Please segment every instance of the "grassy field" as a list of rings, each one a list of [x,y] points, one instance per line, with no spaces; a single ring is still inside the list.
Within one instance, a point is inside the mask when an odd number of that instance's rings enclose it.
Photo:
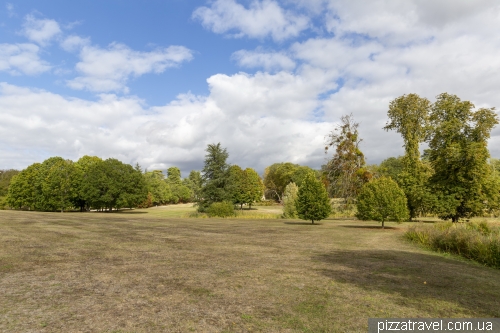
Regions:
[[[388,223],[386,230],[379,229],[377,223],[348,220],[326,220],[317,225],[311,225],[298,220],[198,219],[180,218],[194,209],[187,205],[108,213],[52,213],[0,211],[0,332],[351,332],[366,332],[368,317],[500,317],[500,271],[451,256],[446,256],[421,249],[405,241],[402,235],[408,224],[399,225]],[[260,211],[273,212],[277,207],[259,207]]]

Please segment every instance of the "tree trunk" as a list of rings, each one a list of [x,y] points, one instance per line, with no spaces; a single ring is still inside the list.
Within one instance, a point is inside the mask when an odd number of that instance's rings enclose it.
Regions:
[[[384,222],[384,220],[382,220],[382,229],[385,229]]]
[[[314,220],[312,220],[312,224],[314,224]]]

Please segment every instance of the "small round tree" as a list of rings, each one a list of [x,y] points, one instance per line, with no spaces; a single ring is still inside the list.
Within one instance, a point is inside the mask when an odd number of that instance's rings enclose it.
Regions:
[[[296,207],[299,218],[306,220],[311,220],[314,225],[314,221],[318,221],[328,217],[332,210],[327,192],[323,184],[315,178],[313,174],[308,174],[299,189],[296,201]]]
[[[395,181],[390,178],[382,177],[365,184],[362,188],[357,198],[357,209],[356,218],[363,220],[373,220],[382,222],[382,228],[384,228],[384,221],[392,221],[401,222],[409,218],[409,212],[407,206],[407,200],[403,190],[399,187]]]

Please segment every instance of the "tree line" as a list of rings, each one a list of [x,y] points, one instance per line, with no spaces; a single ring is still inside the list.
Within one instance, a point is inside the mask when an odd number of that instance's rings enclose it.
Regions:
[[[284,204],[284,217],[294,218],[303,216],[304,207],[313,205],[312,197],[323,198],[322,189],[327,191],[329,197],[342,199],[340,210],[356,207],[359,219],[394,220],[400,221],[430,214],[454,221],[498,211],[500,190],[499,161],[491,158],[486,144],[498,119],[493,107],[476,109],[471,102],[461,100],[455,95],[442,93],[433,104],[427,99],[414,94],[403,95],[390,102],[388,109],[388,121],[383,130],[399,132],[403,138],[404,156],[387,158],[379,165],[367,165],[360,144],[362,140],[358,131],[359,125],[351,114],[342,116],[338,125],[326,137],[325,153],[334,152],[320,170],[287,162],[274,163],[266,168],[262,179],[254,169],[227,164],[228,152],[220,143],[207,145],[203,170],[191,172],[184,180],[178,168],[170,167],[165,175],[159,170],[143,172],[138,164],[134,167],[114,159],[101,160],[97,157],[84,156],[76,162],[56,157],[32,165],[20,172],[14,170],[0,171],[0,189],[10,183],[5,201],[10,207],[49,211],[75,209],[83,210],[96,209],[100,210],[127,207],[149,207],[156,205],[195,202],[200,212],[205,212],[215,203],[225,202],[242,209],[244,204],[248,207],[264,198]],[[311,194],[309,203],[304,205],[306,194],[298,195],[307,188]],[[318,207],[325,204],[323,199],[317,199]],[[423,144],[429,147],[421,153]]]
[[[475,110],[475,106],[469,101],[463,101],[455,95],[445,93],[438,95],[434,103],[416,94],[403,95],[395,99],[389,104],[388,121],[384,129],[397,131],[403,138],[405,154],[401,157],[387,159],[378,166],[366,166],[363,153],[359,149],[360,137],[352,115],[341,118],[341,125],[330,134],[326,149],[334,148],[335,152],[323,169],[327,178],[330,194],[343,198],[345,206],[356,203],[358,218],[383,221],[387,219],[398,220],[412,219],[427,214],[433,214],[444,220],[450,219],[455,222],[462,218],[469,218],[495,212],[499,209],[500,180],[496,171],[497,162],[491,159],[487,146],[491,131],[498,122],[498,117],[493,108],[482,108]],[[421,155],[420,150],[424,144],[428,146]],[[381,214],[382,207],[387,212]]]

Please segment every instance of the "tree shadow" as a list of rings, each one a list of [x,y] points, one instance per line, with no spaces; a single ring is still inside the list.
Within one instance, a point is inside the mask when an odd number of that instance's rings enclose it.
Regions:
[[[366,290],[374,290],[393,295],[394,302],[407,306],[409,303],[423,311],[434,311],[435,304],[429,304],[428,299],[435,299],[455,303],[477,315],[481,315],[485,317],[500,317],[500,309],[498,301],[500,297],[500,270],[486,267],[471,262],[448,258],[437,255],[401,251],[383,250],[341,250],[314,256],[312,259],[328,264],[326,269],[319,269],[320,273],[338,282],[352,284]],[[443,317],[448,313],[442,312]]]
[[[313,224],[309,222],[291,222],[287,221],[289,222],[284,222],[284,224],[293,225],[312,225],[310,226],[322,225],[322,223],[316,222]]]
[[[346,228],[365,229],[372,229],[385,230],[389,229],[390,230],[398,230],[398,228],[387,226],[383,229],[381,225],[379,226],[365,225],[367,226],[359,225],[340,225],[338,226]]]

